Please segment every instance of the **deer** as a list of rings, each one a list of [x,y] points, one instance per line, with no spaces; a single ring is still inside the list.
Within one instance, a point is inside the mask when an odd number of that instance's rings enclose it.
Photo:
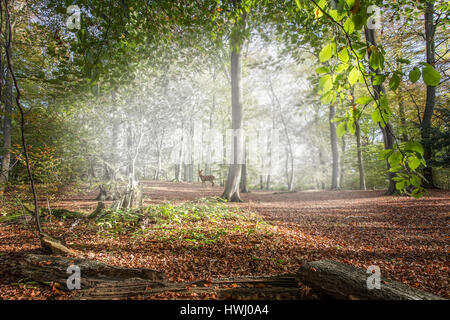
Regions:
[[[199,170],[199,176],[202,182],[202,186],[205,186],[205,182],[208,181],[210,181],[212,183],[212,187],[214,187],[214,181],[215,177],[211,175],[206,176],[202,175],[202,170]]]

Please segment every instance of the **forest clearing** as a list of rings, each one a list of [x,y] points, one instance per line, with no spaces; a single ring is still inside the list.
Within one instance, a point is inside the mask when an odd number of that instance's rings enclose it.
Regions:
[[[450,192],[437,190],[418,200],[412,198],[383,196],[383,191],[318,191],[283,193],[268,191],[256,191],[245,194],[243,203],[225,205],[258,215],[246,221],[231,219],[216,220],[212,225],[209,217],[205,220],[172,222],[162,231],[157,223],[142,232],[140,224],[118,230],[101,229],[101,225],[91,228],[86,227],[87,221],[83,221],[69,232],[71,226],[79,217],[62,219],[55,217],[51,229],[54,236],[64,236],[67,244],[92,259],[130,268],[148,268],[162,271],[173,281],[184,282],[225,278],[240,276],[277,275],[297,270],[306,261],[330,259],[365,268],[370,265],[379,265],[387,277],[446,298],[450,298],[448,261],[449,239],[448,213],[450,209]],[[1,298],[48,299],[71,299],[71,293],[32,283],[23,282],[18,267],[21,255],[40,251],[39,239],[26,222],[12,224],[5,223],[0,225],[2,264]],[[175,205],[220,196],[223,188],[203,188],[201,183],[176,183],[156,181],[144,181],[145,206],[171,203]],[[97,189],[93,190],[86,184],[75,191],[69,190],[53,202],[53,209],[62,209],[82,213],[85,218],[95,209]],[[207,294],[170,292],[146,297],[153,299],[218,299],[217,293],[213,291]],[[299,286],[297,295],[307,299],[317,298],[316,294]],[[268,298],[254,293],[235,298]]]
[[[148,304],[177,316],[263,315],[272,317],[296,304],[346,300],[448,300],[450,296],[450,75],[450,2],[441,0],[0,0],[0,300],[64,300],[57,305],[84,300],[124,300]],[[233,300],[233,308],[224,302]]]

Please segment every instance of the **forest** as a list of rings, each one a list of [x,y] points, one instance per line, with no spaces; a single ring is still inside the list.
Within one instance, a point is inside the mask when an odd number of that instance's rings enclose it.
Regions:
[[[438,300],[450,298],[449,257],[450,173],[449,2],[439,0],[0,0],[0,300]]]

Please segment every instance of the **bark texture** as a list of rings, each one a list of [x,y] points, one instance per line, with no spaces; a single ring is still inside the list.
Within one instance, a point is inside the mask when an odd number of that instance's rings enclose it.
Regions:
[[[334,261],[328,260],[321,260],[307,263],[300,268],[297,274],[300,281],[315,290],[335,299],[388,300],[442,300],[443,298],[434,295],[408,286],[404,284],[381,277],[381,289],[367,289],[367,280],[370,275],[366,270],[361,269]]]
[[[240,39],[239,35],[244,27],[246,17],[245,12],[242,16],[242,25],[236,25],[231,40],[232,51],[231,56],[231,72],[232,106],[232,127],[233,131],[237,136],[232,136],[232,147],[234,151],[234,158],[229,168],[228,176],[222,196],[223,198],[233,202],[238,202],[242,201],[239,192],[239,188],[241,173],[242,159],[238,159],[238,155],[240,155],[243,150],[243,141],[239,135],[240,131],[242,128],[243,110],[242,101],[242,87],[241,82],[242,74],[242,63]],[[238,0],[234,6],[238,6]]]
[[[5,91],[5,105],[3,121],[3,141],[2,152],[3,150],[0,172],[0,184],[7,184],[9,180],[9,170],[11,155],[11,145],[12,127],[11,116],[13,108],[13,83],[11,75],[9,71],[7,73]]]
[[[361,143],[361,130],[360,126],[359,119],[355,119],[355,132],[357,148],[358,169],[359,170],[360,190],[366,190],[365,175],[364,169],[362,152]]]
[[[386,123],[380,124],[380,128],[382,133],[385,149],[393,149],[395,141],[394,130],[392,125],[389,121]],[[372,46],[377,46],[376,36],[375,29],[371,29],[364,27],[367,46],[374,45]],[[395,181],[393,179],[397,173],[388,171],[388,175],[389,183],[388,188],[386,192],[388,195],[396,193]],[[381,94],[384,94],[385,92],[383,85],[372,85],[374,92],[375,99],[379,101]],[[387,169],[390,170],[390,163],[386,160]],[[380,68],[375,71],[378,75],[380,72]],[[372,72],[374,70],[371,68]],[[370,51],[369,56],[370,58]]]
[[[428,188],[436,188],[434,181],[432,168],[430,164],[433,155],[430,138],[432,126],[432,119],[434,111],[436,96],[436,87],[427,85],[425,109],[423,115],[421,125],[421,133],[422,143],[424,150],[424,158],[427,164],[423,171],[423,174],[426,180],[423,185]],[[426,53],[426,62],[434,67],[435,63],[435,46],[434,35],[435,31],[434,18],[434,1],[430,1],[425,3],[425,31]]]
[[[332,171],[331,190],[335,190],[339,188],[339,158],[338,141],[336,129],[336,124],[333,120],[336,115],[336,107],[333,105],[329,107],[329,113],[330,133],[330,137],[332,156]]]

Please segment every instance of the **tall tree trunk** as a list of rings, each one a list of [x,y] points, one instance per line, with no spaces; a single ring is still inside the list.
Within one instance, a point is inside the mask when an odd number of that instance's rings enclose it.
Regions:
[[[269,87],[271,92],[272,98],[272,102],[277,105],[281,122],[282,123],[287,144],[286,153],[286,173],[288,189],[290,191],[292,191],[294,174],[293,161],[293,154],[292,145],[290,137],[287,123],[283,114],[281,103],[276,94],[272,84],[271,78],[269,76]],[[275,130],[275,120],[273,117],[273,130]],[[288,163],[291,165],[288,167]],[[289,167],[291,168],[289,173]]]
[[[361,142],[361,135],[360,120],[356,118],[355,123],[355,132],[357,148],[357,154],[360,183],[360,190],[366,190],[365,175],[364,170],[362,153]]]
[[[240,191],[243,193],[247,193],[249,192],[248,188],[247,179],[247,151],[245,148],[245,143],[244,145],[244,160],[242,166],[241,178],[240,183]]]
[[[184,135],[183,128],[182,126],[180,141],[180,148],[179,152],[178,163],[176,164],[176,168],[175,172],[176,178],[175,178],[177,182],[181,182],[182,172],[183,163],[184,151],[184,144],[183,137]]]
[[[427,164],[423,171],[424,179],[425,177],[424,187],[429,188],[436,188],[433,177],[433,171],[430,163],[432,159],[433,153],[432,151],[430,137],[432,125],[432,120],[435,104],[436,90],[436,86],[427,86],[426,95],[426,101],[425,108],[421,124],[421,133],[422,143],[424,150],[424,158]],[[426,62],[434,67],[435,63],[435,46],[434,35],[435,31],[434,18],[434,1],[427,1],[425,4],[425,30],[426,52]]]
[[[226,142],[226,140],[225,125],[224,123],[223,129],[222,156],[221,175],[221,179],[220,186],[222,186],[222,188],[225,184],[225,179],[227,164]]]
[[[384,144],[385,149],[393,149],[395,140],[393,126],[389,120],[384,127],[380,123],[380,128],[383,136]],[[386,163],[388,171],[389,186],[386,192],[388,195],[396,193],[395,181],[392,179],[396,176],[396,172],[389,172],[390,166],[388,160],[386,160]],[[377,46],[375,30],[364,27],[367,46],[369,47],[370,45]],[[380,95],[385,92],[383,85],[372,85],[374,92],[375,97],[379,106],[380,103]],[[379,74],[380,70],[378,68],[375,72]],[[370,56],[370,50],[369,52],[369,58]],[[374,70],[371,68],[372,72]]]
[[[319,140],[318,140],[316,145],[318,150],[317,151],[317,160],[315,163],[315,168],[316,168],[315,172],[317,173],[315,176],[317,187],[317,189],[321,189],[324,190],[325,188],[325,179],[326,175],[324,154],[322,145]],[[318,106],[315,106],[314,123],[315,128],[319,128],[319,121],[320,111]],[[319,139],[319,134],[321,133],[317,131],[316,139]]]
[[[336,123],[330,120],[335,119],[336,112],[336,108],[333,104],[329,108],[329,113],[330,133],[330,137],[332,156],[332,172],[331,189],[334,190],[339,188],[339,159],[338,142],[336,128]]]
[[[267,174],[266,184],[265,188],[266,190],[270,190],[271,182],[271,174]]]
[[[139,183],[136,173],[136,163],[139,153],[140,148],[143,138],[144,133],[141,133],[134,149],[133,137],[134,139],[131,128],[129,125],[127,132],[127,141],[128,161],[127,165],[128,183],[125,191],[120,194],[118,199],[110,206],[112,210],[124,209],[128,209],[142,207],[142,189]]]
[[[344,159],[346,147],[346,143],[345,136],[342,136],[341,152],[340,157],[340,175],[339,182],[340,188],[343,188],[344,186],[345,168],[345,163]]]
[[[0,175],[0,184],[7,184],[9,179],[9,169],[11,154],[11,145],[12,125],[11,121],[13,94],[13,83],[11,75],[8,70],[6,79],[5,96],[5,111],[3,120],[3,147],[2,145],[3,153]]]
[[[405,107],[403,102],[403,98],[399,91],[398,102],[399,114],[401,126],[402,141],[405,142],[406,142],[409,140],[408,135],[406,122]]]
[[[11,49],[12,47],[12,26],[8,4],[8,0],[5,0],[6,26],[7,35],[6,52],[6,57],[9,74],[12,79],[16,92],[15,101],[20,113],[20,127],[21,139],[27,172],[31,187],[31,191],[33,196],[34,210],[34,217],[36,221],[36,226],[39,233],[42,234],[42,229],[40,223],[39,209],[38,198],[35,186],[35,183],[32,170],[29,159],[28,148],[25,136],[25,114],[24,109],[21,103],[21,92],[19,87],[13,70],[12,55]],[[0,3],[1,20],[0,27],[0,34],[3,24],[3,10],[1,2]],[[44,246],[43,242],[41,237],[41,245]]]
[[[112,166],[118,170],[119,162],[118,156],[119,152],[119,146],[118,148],[119,142],[120,119],[117,116],[118,111],[116,103],[116,93],[114,90],[111,92],[111,96],[113,115],[112,140],[111,143],[111,162]],[[114,179],[117,177],[113,176],[112,178]]]
[[[239,186],[241,173],[242,159],[238,159],[238,154],[241,154],[243,150],[242,127],[243,112],[241,79],[242,75],[241,46],[241,33],[245,27],[246,14],[245,10],[241,17],[242,19],[240,26],[238,21],[234,28],[231,38],[231,72],[232,106],[232,129],[234,133],[232,139],[232,147],[234,151],[234,157],[230,166],[228,176],[222,196],[221,197],[233,202],[241,202],[239,191]],[[235,9],[239,9],[238,5],[240,1],[235,0]]]
[[[189,163],[187,166],[187,181],[191,183],[193,182],[194,177],[193,173],[194,169],[193,156],[193,147],[194,127],[193,121],[191,118],[190,123],[188,141],[188,147],[189,145],[188,151],[188,155],[187,153]]]
[[[275,113],[275,108],[273,103],[272,105],[272,110],[271,114],[273,115],[272,118],[272,128],[267,138],[267,151],[268,155],[267,157],[268,161],[266,170],[267,174],[266,185],[265,189],[270,191],[271,183],[271,176],[273,164],[272,159],[273,161],[273,151],[274,143],[273,139],[276,128]]]
[[[288,191],[292,191],[293,190],[294,172],[293,160],[292,151],[290,151],[290,146],[286,146],[285,151],[286,156],[285,163],[285,172]]]
[[[160,145],[158,145],[157,158],[157,167],[155,171],[154,180],[159,180],[160,176],[161,166],[161,154]]]
[[[208,146],[207,155],[206,159],[205,170],[206,175],[212,175],[212,143],[211,138],[212,138],[211,134],[214,126],[213,119],[214,114],[216,106],[216,95],[215,91],[213,91],[212,100],[212,104],[210,112],[209,121],[209,125]],[[214,68],[213,73],[213,85],[215,85],[216,81],[216,68]]]
[[[187,182],[188,181],[189,171],[188,164],[183,164],[183,181]]]

